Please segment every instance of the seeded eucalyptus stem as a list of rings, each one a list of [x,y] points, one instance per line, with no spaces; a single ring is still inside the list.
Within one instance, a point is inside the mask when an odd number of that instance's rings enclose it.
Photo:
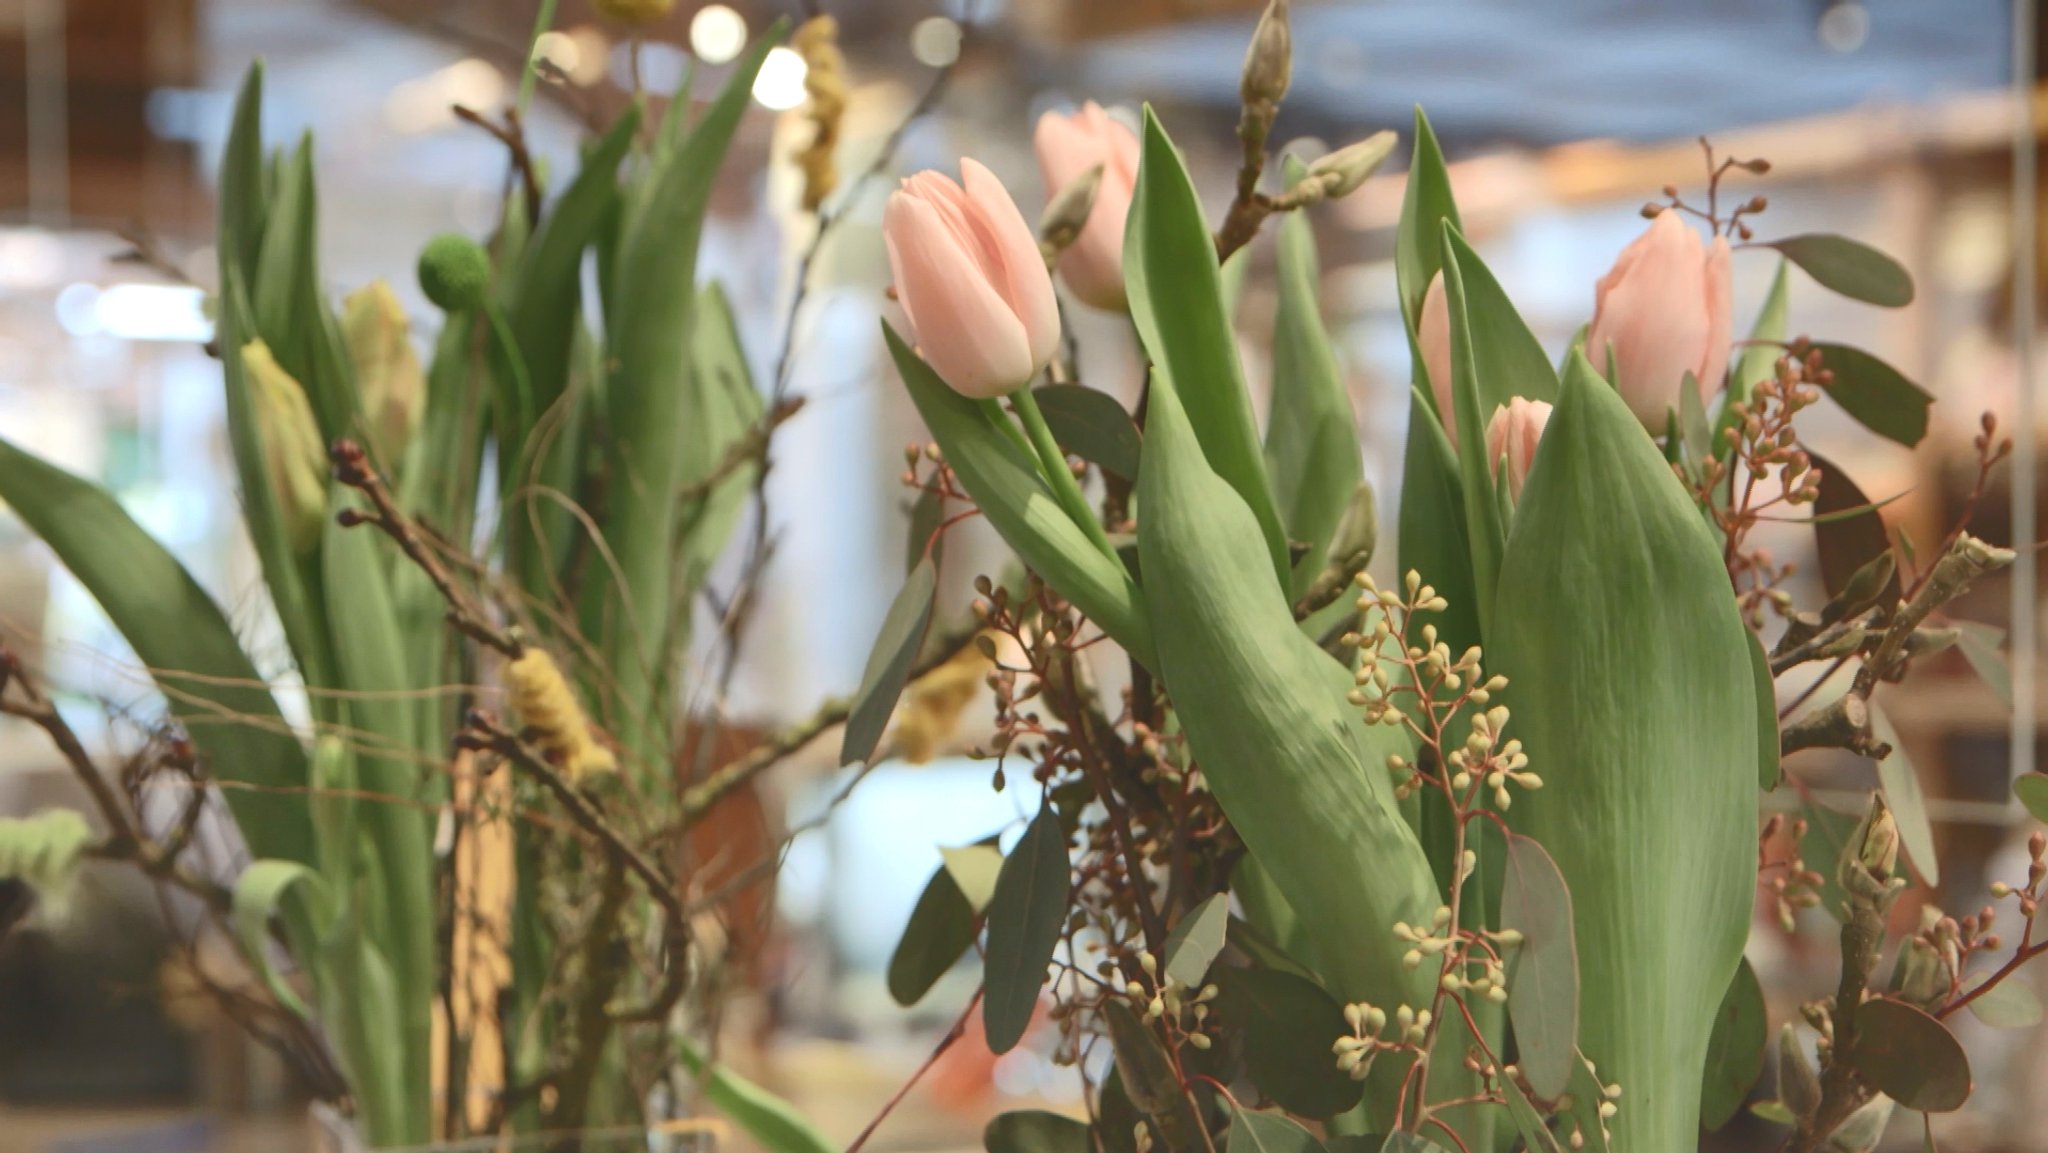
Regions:
[[[1030,387],[1017,390],[1011,397],[1012,405],[1020,418],[1056,497],[1065,511],[1088,535],[1091,540],[1106,556],[1115,559],[1117,554],[1066,462],[1066,454],[1057,443],[1045,421]]]

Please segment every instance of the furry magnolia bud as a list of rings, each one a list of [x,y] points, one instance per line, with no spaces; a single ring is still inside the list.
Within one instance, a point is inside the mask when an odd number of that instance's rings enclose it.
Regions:
[[[1309,178],[1321,183],[1324,197],[1333,199],[1345,196],[1356,190],[1389,156],[1399,137],[1393,130],[1383,130],[1367,138],[1320,157],[1309,166]]]
[[[1291,31],[1287,0],[1269,0],[1256,28],[1247,52],[1241,79],[1241,99],[1246,106],[1275,106],[1284,98],[1291,84]]]

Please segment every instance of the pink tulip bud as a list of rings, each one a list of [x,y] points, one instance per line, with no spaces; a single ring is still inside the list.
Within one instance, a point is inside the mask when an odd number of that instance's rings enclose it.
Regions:
[[[1486,430],[1487,460],[1496,473],[1504,466],[1510,499],[1518,501],[1552,409],[1550,403],[1514,397],[1508,405],[1496,408]]]
[[[1694,373],[1704,401],[1722,386],[1730,352],[1732,333],[1732,298],[1729,243],[1717,235],[1707,246],[1676,210],[1658,213],[1643,234],[1624,248],[1611,271],[1596,284],[1596,312],[1587,334],[1585,352],[1597,370],[1606,372],[1611,351],[1618,390],[1633,412],[1654,432],[1666,430],[1669,412],[1679,407],[1679,391],[1686,373]]]
[[[973,159],[964,159],[961,184],[933,170],[910,176],[888,200],[883,221],[884,240],[896,290],[921,355],[940,377],[963,395],[985,399],[1006,395],[1027,384],[1053,357],[1061,334],[1057,303],[1037,242],[1013,200],[992,173]]]
[[[1094,308],[1123,312],[1127,306],[1122,264],[1125,224],[1135,188],[1141,146],[1133,132],[1091,100],[1076,114],[1066,116],[1049,112],[1040,117],[1034,135],[1034,145],[1049,199],[1097,166],[1103,169],[1092,208],[1078,236],[1060,255],[1059,270],[1076,296]]]
[[[1452,375],[1453,371],[1447,302],[1442,275],[1440,271],[1427,286],[1417,321],[1417,340],[1441,422],[1454,450],[1458,445]]]

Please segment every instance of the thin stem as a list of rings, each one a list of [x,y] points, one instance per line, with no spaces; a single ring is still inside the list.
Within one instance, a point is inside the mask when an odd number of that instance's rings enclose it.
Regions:
[[[1110,559],[1115,560],[1117,554],[1066,462],[1065,451],[1059,447],[1044,419],[1030,388],[1025,387],[1011,395],[1012,406],[1019,416],[1059,502],[1068,514],[1089,536],[1092,542]]]
[[[541,0],[527,48],[527,56],[523,66],[515,107],[523,115],[529,107],[537,80],[539,55],[537,47],[539,39],[551,28],[554,22],[558,0]]]

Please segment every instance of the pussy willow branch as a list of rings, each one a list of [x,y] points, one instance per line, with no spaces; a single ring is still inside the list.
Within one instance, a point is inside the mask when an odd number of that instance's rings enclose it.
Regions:
[[[724,797],[774,767],[831,728],[842,723],[851,715],[852,701],[832,701],[761,746],[706,777],[683,792],[679,822],[685,830],[703,818]],[[974,624],[940,636],[913,667],[909,680],[913,682],[956,656],[970,644],[980,629]]]
[[[447,620],[453,628],[510,659],[519,659],[525,647],[515,634],[493,624],[479,604],[457,585],[428,542],[422,529],[398,508],[388,488],[358,443],[344,438],[329,449],[337,481],[360,492],[371,502],[372,510],[344,509],[337,516],[344,528],[368,524],[389,536],[437,589],[447,606]]]
[[[664,969],[662,985],[644,1006],[612,1011],[614,1021],[650,1021],[665,1017],[683,991],[687,976],[682,954],[688,938],[688,915],[671,877],[630,842],[578,788],[571,784],[537,749],[481,711],[472,710],[456,740],[458,748],[490,752],[543,785],[569,815],[576,826],[598,843],[606,857],[640,882],[664,916],[664,944],[671,954]]]

